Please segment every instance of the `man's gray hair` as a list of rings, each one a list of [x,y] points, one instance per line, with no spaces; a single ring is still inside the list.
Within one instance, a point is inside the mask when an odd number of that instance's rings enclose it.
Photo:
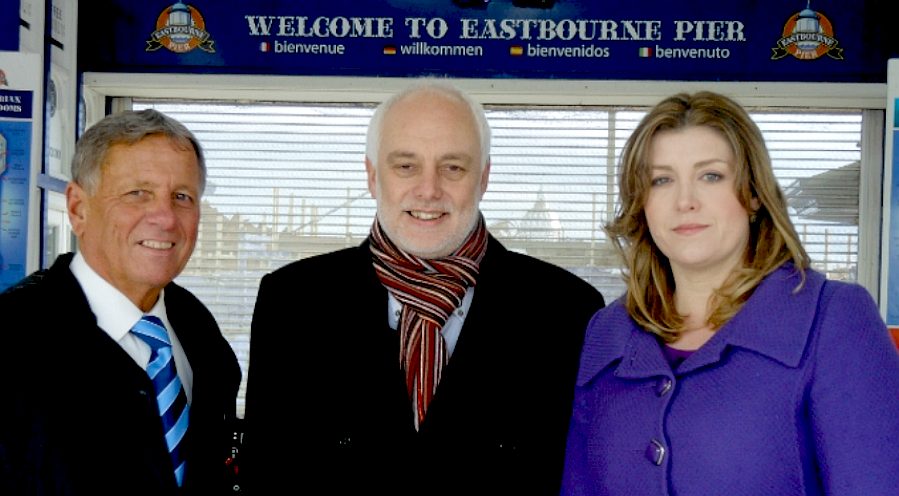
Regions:
[[[448,81],[431,77],[425,77],[417,80],[381,103],[375,110],[368,127],[366,141],[366,155],[373,165],[377,167],[378,155],[381,138],[384,117],[392,108],[395,104],[409,96],[424,93],[432,93],[447,98],[462,102],[468,107],[476,123],[480,140],[481,166],[487,165],[491,144],[491,131],[482,105],[474,100],[466,93]]]
[[[77,143],[71,165],[72,180],[83,188],[90,194],[94,194],[99,186],[102,165],[111,146],[117,144],[132,145],[150,135],[162,135],[186,149],[191,148],[196,155],[200,176],[200,195],[205,190],[206,180],[206,167],[204,155],[201,145],[192,132],[176,120],[154,109],[148,109],[139,111],[124,111],[108,115],[85,131]]]

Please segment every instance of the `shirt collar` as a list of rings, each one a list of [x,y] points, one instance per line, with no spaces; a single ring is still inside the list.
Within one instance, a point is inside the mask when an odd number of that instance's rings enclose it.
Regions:
[[[806,270],[804,284],[799,273],[790,262],[782,266],[765,278],[741,310],[719,331],[722,339],[716,341],[712,347],[722,351],[728,345],[740,347],[760,353],[791,367],[798,366],[805,350],[805,346],[816,319],[818,303],[826,278],[821,274],[810,269]]]
[[[84,292],[92,312],[96,317],[98,326],[109,334],[113,340],[118,341],[129,332],[131,327],[145,314],[120,291],[101,277],[87,262],[79,251],[74,257],[70,265],[70,269]],[[164,301],[164,294],[162,291],[156,303],[147,314],[155,315],[167,323]]]
[[[798,366],[815,319],[818,299],[825,281],[824,276],[811,270],[805,270],[806,278],[801,290],[795,291],[802,278],[789,262],[766,276],[740,311],[678,369],[678,373],[686,373],[719,360],[729,346],[744,348],[762,354],[791,367]],[[604,316],[591,325],[592,332],[585,343],[578,383],[584,385],[615,360],[621,360],[615,371],[616,376],[636,378],[671,374],[670,368],[665,361],[655,336],[639,328],[626,312],[623,296],[599,313]]]

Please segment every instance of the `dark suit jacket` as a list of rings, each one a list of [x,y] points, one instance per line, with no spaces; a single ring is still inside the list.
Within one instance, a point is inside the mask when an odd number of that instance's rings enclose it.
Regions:
[[[153,387],[145,371],[99,327],[78,282],[69,269],[72,254],[62,255],[51,268],[34,274],[0,296],[0,314],[3,318],[0,405],[0,494],[85,495],[116,494],[120,495],[221,494],[228,437],[226,417],[234,417],[236,396],[241,373],[235,356],[206,307],[186,290],[172,283],[165,288],[166,312],[193,370],[193,382],[184,491],[177,491],[159,416]]]
[[[411,404],[399,363],[399,332],[388,328],[387,293],[373,270],[368,241],[357,247],[294,262],[262,278],[251,329],[251,351],[246,415],[247,431],[241,467],[250,496],[276,494],[276,487],[303,494],[558,494],[574,385],[585,328],[592,314],[604,305],[601,294],[578,276],[547,263],[508,251],[491,235],[471,305],[455,349],[419,432],[414,430]]]

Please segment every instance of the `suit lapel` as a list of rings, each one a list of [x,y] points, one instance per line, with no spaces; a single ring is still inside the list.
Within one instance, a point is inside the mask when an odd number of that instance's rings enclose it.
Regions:
[[[403,419],[408,431],[414,432],[413,410],[405,384],[405,377],[399,362],[399,331],[390,328],[388,320],[388,292],[378,278],[374,269],[369,244],[367,240],[355,251],[351,265],[355,270],[354,274],[365,274],[361,283],[349,288],[345,296],[349,307],[355,308],[356,318],[350,317],[349,322],[341,327],[355,337],[351,345],[359,360],[366,362],[373,377],[380,377],[385,385],[379,387],[379,391],[388,391],[391,408]]]
[[[152,386],[144,370],[103,330],[98,327],[96,317],[92,312],[83,290],[69,269],[71,256],[59,258],[51,268],[47,276],[47,285],[52,288],[53,300],[62,305],[58,312],[60,322],[51,325],[56,337],[49,340],[58,356],[58,363],[68,363],[73,360],[80,364],[82,374],[104,381],[140,387]],[[109,374],[109,370],[127,371],[126,375],[116,374]],[[90,371],[97,364],[97,370]]]
[[[505,297],[497,284],[502,282],[506,249],[491,235],[488,239],[488,249],[480,265],[478,281],[476,285],[473,299],[463,325],[452,357],[443,371],[443,375],[422,430],[438,429],[441,422],[453,422],[447,412],[463,408],[471,402],[469,385],[482,379],[483,374],[488,373],[497,352],[496,340],[501,339],[502,330],[492,324],[492,316],[503,304]]]

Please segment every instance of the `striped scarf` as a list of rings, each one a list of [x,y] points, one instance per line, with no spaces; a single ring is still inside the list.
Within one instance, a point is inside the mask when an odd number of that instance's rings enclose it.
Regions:
[[[400,366],[406,373],[406,383],[410,398],[416,404],[417,426],[423,421],[427,408],[433,397],[447,359],[446,345],[440,331],[453,311],[460,306],[468,287],[475,286],[480,264],[486,251],[487,243],[487,229],[482,215],[476,226],[462,245],[451,255],[435,259],[423,259],[403,251],[388,239],[377,220],[373,224],[370,237],[370,244],[374,268],[381,282],[387,289],[403,306],[400,318]]]

